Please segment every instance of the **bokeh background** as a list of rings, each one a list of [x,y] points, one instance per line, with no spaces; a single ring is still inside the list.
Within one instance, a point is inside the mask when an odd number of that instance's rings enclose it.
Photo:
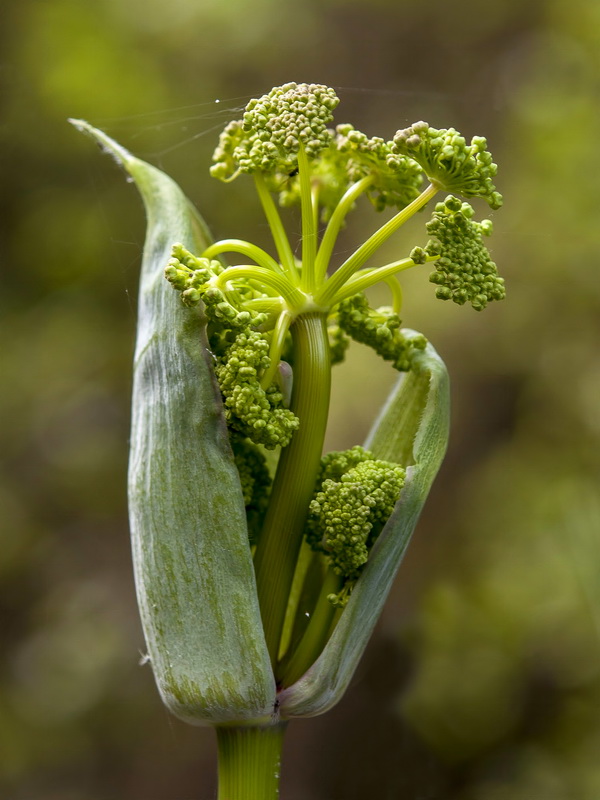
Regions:
[[[342,99],[336,118],[384,138],[417,119],[487,137],[501,169],[498,180],[506,206],[494,214],[493,254],[507,280],[508,299],[480,313],[437,301],[424,275],[407,275],[405,323],[426,333],[448,363],[453,383],[453,428],[449,453],[380,625],[345,700],[327,715],[290,726],[282,788],[284,800],[598,800],[600,793],[600,306],[599,275],[600,231],[600,4],[595,0],[295,0],[51,0],[23,0],[4,5],[0,39],[0,276],[0,426],[0,794],[10,800],[210,800],[215,791],[213,732],[184,726],[162,710],[149,668],[139,665],[143,647],[131,576],[125,491],[131,362],[135,326],[136,282],[145,225],[140,201],[117,168],[65,122],[67,117],[84,117],[175,177],[202,211],[215,235],[268,239],[250,184],[222,185],[208,178],[207,167],[219,130],[251,98],[287,80],[330,83]],[[345,447],[360,441],[395,375],[358,345],[336,377],[329,447]],[[367,202],[355,214],[341,247],[360,241],[377,223]],[[386,246],[388,258],[426,240],[422,218]]]

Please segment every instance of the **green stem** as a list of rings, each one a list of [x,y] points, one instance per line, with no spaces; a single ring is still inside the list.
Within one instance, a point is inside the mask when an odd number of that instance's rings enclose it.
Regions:
[[[318,232],[319,228],[319,203],[320,189],[319,185],[315,183],[312,187],[311,191],[311,195],[313,215],[313,224],[315,232]]]
[[[388,221],[351,255],[326,282],[323,287],[315,296],[315,301],[322,306],[330,304],[341,288],[354,274],[385,242],[403,224],[427,203],[440,189],[431,183],[416,199]]]
[[[338,593],[343,583],[341,576],[336,575],[330,567],[327,573],[316,605],[313,611],[309,622],[300,642],[289,659],[284,660],[280,667],[281,674],[276,676],[280,684],[285,687],[291,686],[302,676],[320,655],[328,639],[336,608],[328,599],[329,595]]]
[[[262,727],[217,727],[218,757],[218,800],[276,800],[279,796],[279,781],[282,745],[285,728],[284,723]]]
[[[244,301],[244,305],[246,308],[250,308],[259,312],[261,311],[273,314],[280,314],[282,310],[282,299],[278,296],[277,297],[265,298],[256,298]]]
[[[367,270],[359,276],[355,275],[335,296],[334,303],[336,303],[368,288],[395,275],[399,272],[404,271],[416,266],[421,266],[421,263],[415,263],[412,259],[406,258],[371,270]],[[424,263],[430,263],[439,259],[439,255],[427,257]]]
[[[288,303],[290,308],[301,308],[305,302],[305,296],[290,282],[288,278],[280,273],[275,273],[261,266],[249,265],[241,265],[228,268],[214,279],[214,285],[220,287],[227,283],[242,279],[255,278],[263,285],[271,288]]]
[[[320,463],[329,407],[331,374],[326,315],[321,313],[309,313],[298,316],[290,328],[293,346],[293,386],[290,407],[300,420],[300,427],[294,434],[289,445],[282,450],[274,480],[267,512],[255,554],[255,565],[257,588],[266,640],[273,666],[276,662],[290,592],[310,501],[312,497]]]
[[[298,162],[300,189],[302,224],[302,266],[301,287],[308,293],[313,293],[316,287],[315,268],[315,261],[317,246],[317,228],[315,224],[315,215],[313,207],[313,196],[311,184],[309,161],[303,146],[299,145]]]
[[[210,259],[217,255],[228,252],[236,252],[248,256],[261,266],[278,274],[282,274],[282,270],[279,264],[268,253],[258,246],[246,241],[237,239],[228,239],[218,241],[210,246],[203,252],[202,257]]]
[[[341,228],[347,215],[360,195],[369,188],[373,181],[373,176],[368,176],[351,185],[345,193],[336,207],[328,223],[316,257],[315,270],[319,285],[324,280],[332,253]]]
[[[385,282],[390,289],[392,297],[393,313],[399,314],[401,311],[403,303],[403,291],[400,283],[396,276],[393,276],[385,279]]]
[[[292,318],[288,311],[285,310],[280,313],[273,331],[269,354],[270,360],[270,365],[263,375],[260,382],[263,389],[268,389],[272,382],[278,370],[286,335],[289,329]]]
[[[298,557],[292,585],[290,592],[278,655],[279,662],[286,658],[291,647],[300,640],[308,623],[321,587],[324,572],[316,561],[316,554],[304,539]]]
[[[256,189],[268,223],[278,255],[285,272],[289,275],[291,280],[297,285],[299,284],[299,277],[295,262],[294,256],[278,210],[271,194],[266,185],[264,178],[259,172],[255,172],[254,177]]]

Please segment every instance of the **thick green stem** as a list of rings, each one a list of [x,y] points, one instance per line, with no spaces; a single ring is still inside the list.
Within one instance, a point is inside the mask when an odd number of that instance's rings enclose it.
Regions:
[[[294,434],[289,445],[282,450],[273,485],[268,509],[255,556],[257,588],[266,640],[273,666],[276,662],[291,587],[309,506],[313,494],[320,463],[329,407],[331,376],[329,349],[325,314],[310,313],[298,316],[290,328],[293,345],[293,386],[290,407],[300,420],[300,427]]]
[[[217,727],[218,755],[218,800],[276,800],[279,796],[279,783],[282,743],[286,723],[262,727]]]

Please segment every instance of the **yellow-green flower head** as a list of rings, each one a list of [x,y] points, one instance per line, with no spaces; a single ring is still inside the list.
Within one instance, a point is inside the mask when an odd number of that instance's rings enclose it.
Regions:
[[[340,328],[355,340],[370,347],[385,360],[392,362],[395,369],[402,371],[410,371],[414,350],[424,350],[428,341],[421,335],[406,336],[401,327],[400,317],[389,308],[383,307],[376,310],[371,308],[364,293],[358,293],[338,304],[337,315]]]
[[[349,124],[337,125],[335,145],[337,149],[346,159],[345,167],[351,183],[370,175],[373,179],[373,184],[368,193],[375,208],[380,211],[388,207],[403,208],[418,196],[422,180],[421,168],[414,160],[397,154],[392,149],[391,144],[378,137],[369,138]]]
[[[229,124],[223,132],[213,158],[212,175],[223,180],[231,179],[241,172],[288,173],[296,170],[298,150],[302,146],[309,158],[313,158],[331,143],[333,132],[327,128],[333,118],[333,111],[339,102],[334,90],[323,85],[288,83],[273,89],[267,94],[248,103],[242,120]]]
[[[474,136],[469,145],[462,135],[453,128],[437,130],[420,120],[407,128],[397,132],[393,140],[392,150],[396,153],[406,155],[418,162],[431,182],[448,191],[457,193],[465,197],[481,197],[486,200],[492,209],[498,209],[502,204],[502,197],[497,191],[491,179],[497,174],[497,166],[487,148],[486,138]]]
[[[348,123],[336,125],[335,134],[330,146],[319,154],[319,158],[311,164],[313,184],[318,187],[322,221],[326,222],[348,188],[354,183],[369,177],[372,181],[366,192],[376,211],[382,211],[387,207],[404,208],[418,196],[423,179],[421,167],[413,159],[392,152],[391,144],[378,137],[369,137]],[[280,177],[280,205],[289,206],[300,203],[300,184],[298,178],[284,175]]]
[[[230,181],[240,173],[239,165],[236,159],[236,154],[239,148],[243,148],[244,134],[241,120],[235,120],[228,123],[220,135],[218,144],[213,154],[213,164],[210,169],[210,174],[214,177],[224,181]]]
[[[390,515],[404,485],[405,471],[402,466],[377,459],[368,451],[358,445],[346,451],[329,453],[322,460],[315,494],[310,506],[306,537],[309,544],[314,550],[325,553],[335,573],[343,577],[345,584],[339,595],[331,595],[327,598],[336,606],[342,607],[346,604],[355,582],[368,559],[370,549],[380,529]]]

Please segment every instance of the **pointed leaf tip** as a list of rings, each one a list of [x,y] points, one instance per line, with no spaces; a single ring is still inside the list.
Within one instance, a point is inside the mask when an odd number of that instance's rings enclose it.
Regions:
[[[102,131],[94,127],[85,120],[73,118],[68,118],[68,122],[74,126],[79,131],[91,137],[100,147],[102,151],[112,156],[119,165],[127,169],[131,163],[137,160],[131,153]]]

